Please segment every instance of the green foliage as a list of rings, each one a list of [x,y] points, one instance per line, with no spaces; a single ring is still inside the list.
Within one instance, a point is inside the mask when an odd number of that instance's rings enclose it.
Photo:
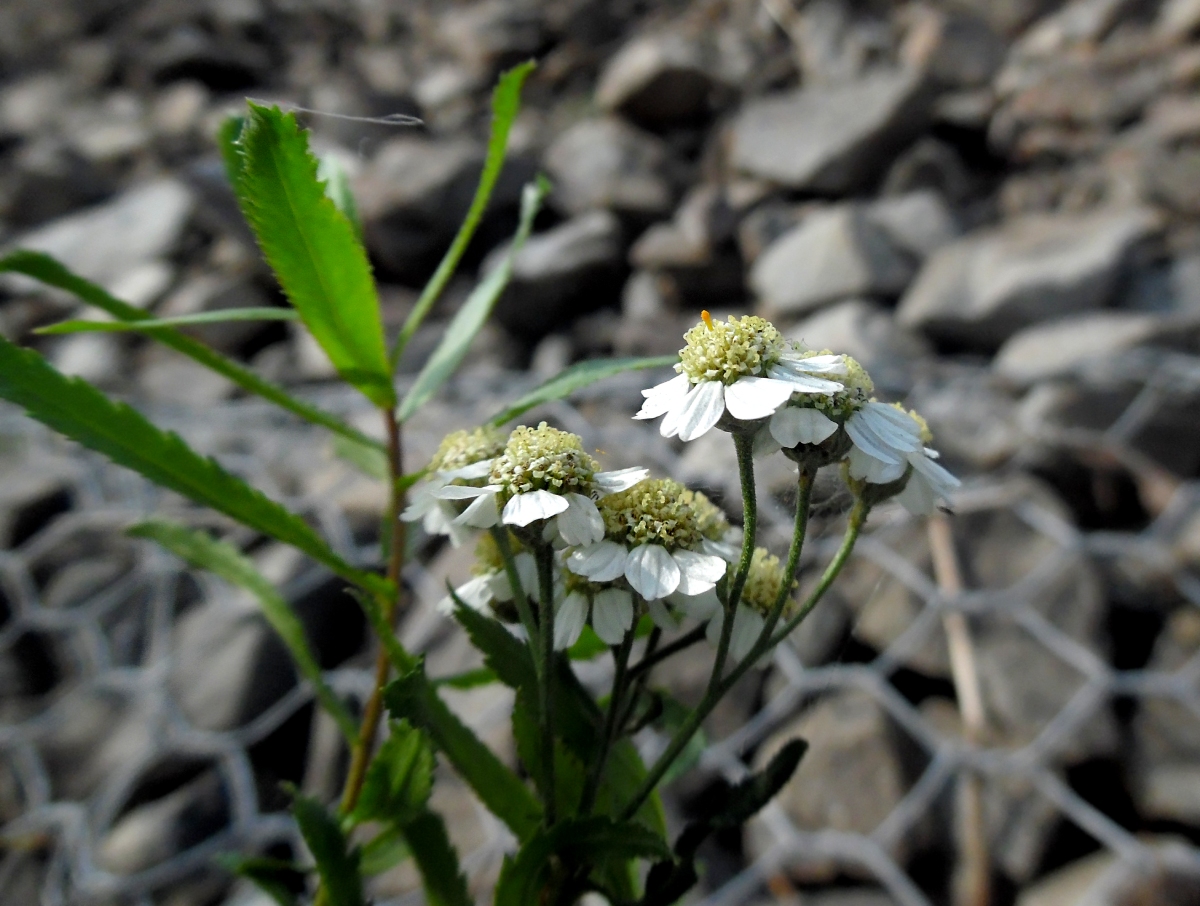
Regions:
[[[300,674],[311,684],[320,703],[335,721],[346,739],[352,744],[358,735],[355,722],[343,704],[325,682],[319,664],[308,643],[303,625],[291,606],[257,570],[251,561],[230,544],[215,539],[203,531],[164,521],[152,520],[134,526],[126,532],[132,536],[152,540],[194,566],[211,571],[223,579],[247,590],[256,596],[265,617],[287,647]]]
[[[147,320],[126,322],[116,321],[68,320],[36,329],[34,333],[44,335],[57,335],[90,332],[145,332],[165,327],[199,326],[240,321],[263,321],[296,320],[297,316],[293,310],[273,307],[246,307],[220,310],[166,318],[152,318]]]
[[[0,397],[25,408],[29,415],[74,440],[139,473],[158,484],[223,513],[249,527],[298,548],[346,579],[368,588],[386,590],[387,583],[351,567],[335,554],[301,518],[222,468],[216,461],[194,452],[177,434],[160,430],[129,406],[113,401],[84,380],[65,377],[50,366],[40,355],[0,339]]]
[[[460,870],[456,852],[451,844],[442,817],[426,809],[412,822],[404,828],[405,840],[421,874],[426,901],[431,906],[474,906],[474,901],[468,891],[465,878]]]
[[[352,441],[382,449],[382,445],[346,424],[331,414],[293,397],[280,387],[261,378],[252,372],[200,342],[172,328],[161,327],[146,332],[148,336],[230,380],[242,388],[312,423],[326,428]],[[153,320],[153,316],[114,297],[101,287],[74,274],[50,256],[37,252],[18,250],[0,259],[0,273],[10,272],[23,274],[50,286],[72,293],[83,301],[108,313],[119,321],[132,322]]]
[[[563,398],[578,390],[603,379],[628,371],[667,367],[678,361],[678,356],[660,356],[656,357],[586,360],[570,366],[520,398],[514,403],[491,419],[489,424],[501,426],[516,419],[532,408],[543,403]]]
[[[467,690],[493,684],[499,680],[493,671],[487,668],[478,668],[448,676],[435,678],[430,681],[436,687],[444,687],[459,690]]]
[[[335,436],[333,440],[332,448],[334,455],[349,463],[366,476],[382,481],[387,481],[389,471],[387,454],[376,446],[364,444],[343,436]]]
[[[294,797],[292,811],[302,835],[315,860],[317,870],[329,899],[330,906],[364,906],[360,869],[360,853],[357,848],[351,849],[337,819],[319,801],[297,793]]]
[[[467,248],[481,220],[503,165],[509,132],[519,110],[520,92],[526,78],[536,66],[531,60],[504,72],[492,94],[492,122],[486,157],[477,188],[470,207],[455,237],[434,274],[430,279],[402,328],[393,346],[390,359],[393,372],[404,349],[445,288]]]
[[[612,859],[654,858],[669,859],[670,854],[660,836],[636,823],[624,822],[618,823],[601,815],[585,818],[567,818],[547,831],[541,831],[520,850],[514,859],[506,857],[494,898],[494,906],[528,906],[542,901],[542,893],[551,881],[555,867],[553,857],[566,866]]]
[[[431,356],[422,369],[413,385],[400,404],[398,418],[404,422],[430,399],[440,386],[458,369],[511,277],[514,260],[530,234],[535,216],[549,189],[548,183],[540,177],[535,184],[526,186],[523,193],[520,223],[511,245],[501,264],[482,280],[457,312]]]
[[[390,825],[363,847],[360,864],[362,874],[367,878],[390,870],[411,856],[402,829]]]
[[[427,803],[432,789],[434,762],[433,752],[424,734],[404,720],[391,722],[390,734],[371,762],[353,817],[357,823],[374,820],[404,826],[416,819]]]
[[[337,156],[327,153],[320,158],[317,171],[317,177],[324,185],[326,194],[351,225],[357,238],[362,239],[362,226],[359,216],[356,202],[352,192],[349,175]]]
[[[317,161],[310,152],[306,134],[298,127],[294,115],[250,102],[250,116],[236,143],[243,159],[235,186],[244,214],[288,298],[341,375],[378,406],[391,407],[396,401],[384,342],[379,301],[366,253],[350,221],[331,201],[317,177]]]
[[[422,663],[389,684],[384,694],[384,701],[393,717],[406,719],[425,730],[436,746],[446,756],[488,809],[505,823],[519,839],[527,839],[541,819],[541,807],[524,783],[511,771],[452,713],[429,683]]]
[[[280,906],[298,906],[300,901],[299,897],[305,886],[305,873],[293,863],[277,859],[262,857],[242,857],[234,855],[217,856],[217,862],[232,873],[248,880],[274,900]]]

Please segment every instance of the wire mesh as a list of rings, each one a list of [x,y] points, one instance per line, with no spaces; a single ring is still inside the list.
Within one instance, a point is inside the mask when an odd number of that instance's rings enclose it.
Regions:
[[[874,886],[899,905],[930,906],[945,896],[912,876],[913,846],[932,839],[953,850],[959,837],[952,800],[964,778],[977,778],[994,803],[1070,822],[1111,856],[1091,884],[1096,897],[1157,865],[1200,884],[1200,850],[1185,841],[1147,841],[1087,800],[1069,782],[1066,766],[1115,745],[1108,731],[1115,700],[1135,701],[1138,721],[1152,702],[1165,704],[1181,740],[1200,736],[1200,643],[1178,653],[1170,666],[1117,667],[1095,629],[1110,568],[1184,608],[1200,608],[1200,580],[1179,543],[1200,516],[1200,484],[1178,478],[1143,444],[1200,395],[1200,359],[1174,354],[1146,356],[1121,369],[1121,385],[1064,384],[1074,394],[1089,386],[1125,402],[1097,424],[1088,406],[1026,406],[1019,422],[1024,449],[1080,451],[1115,462],[1160,491],[1161,507],[1148,525],[1125,531],[1082,531],[1055,499],[1018,469],[970,479],[956,503],[953,532],[967,561],[979,529],[1002,524],[1003,583],[988,583],[988,569],[968,567],[968,589],[946,594],[927,567],[923,523],[891,508],[876,513],[831,608],[843,608],[856,632],[879,641],[866,657],[843,663],[837,646],[814,656],[801,645],[782,645],[775,654],[762,705],[728,733],[713,732],[699,767],[733,780],[745,775],[778,731],[840,693],[870,704],[917,765],[875,826],[810,826],[781,798],[767,807],[747,833],[749,860],[701,897],[706,906],[747,902],[789,876],[815,884],[833,878]],[[123,538],[126,526],[155,512],[221,528],[244,542],[237,529],[66,443],[6,407],[0,415],[1,454],[13,545],[0,555],[0,584],[7,616],[0,626],[0,816],[7,845],[0,860],[0,901],[67,904],[163,902],[182,885],[207,883],[218,898],[228,877],[211,867],[218,853],[300,845],[293,825],[258,766],[256,750],[312,705],[308,687],[257,677],[259,705],[247,720],[228,702],[205,701],[201,684],[178,687],[188,642],[204,636],[193,614],[226,612],[235,628],[254,606],[224,585],[189,571],[152,545]],[[355,563],[377,562],[369,521],[383,506],[371,483],[328,453],[326,439],[254,402],[236,401],[206,412],[156,411],[154,417],[315,523],[340,553]],[[530,413],[582,434],[611,468],[637,464],[705,486],[728,503],[739,499],[721,438],[680,449],[628,418],[647,376],[629,375]],[[963,613],[977,650],[992,727],[976,742],[905,690],[905,676],[943,672],[945,616]],[[449,397],[410,425],[410,465],[419,466],[446,430],[479,422],[529,382],[528,375],[459,380]],[[421,602],[401,627],[407,645],[430,652],[462,644],[429,604],[441,596],[442,566],[418,557],[405,575]],[[464,864],[481,895],[513,839],[482,807],[467,798],[449,823],[472,830]],[[1028,690],[1009,703],[987,686],[991,649],[1034,651],[1054,689]],[[338,769],[336,736],[318,719],[303,731],[307,789],[325,790]],[[791,520],[780,489],[787,469],[765,464],[760,489],[763,539],[777,549],[786,544]],[[295,601],[329,578],[294,559],[270,550],[260,560]],[[247,653],[234,630],[209,640],[197,670],[234,670]],[[805,554],[802,580],[831,553],[840,538],[834,499]],[[327,673],[332,686],[350,699],[365,697],[371,681],[362,655]],[[474,726],[490,739],[504,732],[510,711],[501,693],[473,711]],[[146,828],[178,827],[162,817],[187,807],[195,839],[146,837]],[[349,396],[330,392],[319,401],[365,423],[372,413]],[[411,880],[381,894],[381,903],[421,903]],[[1012,856],[1004,832],[988,825],[993,862]],[[647,730],[636,741],[651,758],[666,740]],[[601,658],[587,678],[602,683],[607,668]],[[1092,600],[1091,621],[1079,615],[1083,599]],[[882,614],[892,621],[882,630],[869,628]]]

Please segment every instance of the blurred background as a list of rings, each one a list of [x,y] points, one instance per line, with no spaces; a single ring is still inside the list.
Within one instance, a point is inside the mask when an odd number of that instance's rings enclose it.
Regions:
[[[669,0],[5,0],[0,6],[0,247],[42,249],[126,300],[163,316],[285,303],[237,213],[213,140],[219,124],[249,97],[352,117],[415,114],[425,125],[407,128],[303,114],[317,149],[351,173],[390,331],[402,323],[465,213],[484,157],[490,87],[503,67],[537,58],[497,192],[459,275],[400,366],[410,381],[459,303],[515,227],[521,185],[541,170],[555,191],[460,379],[411,425],[408,467],[420,469],[445,431],[485,420],[513,396],[583,357],[674,353],[700,312],[764,314],[794,338],[856,356],[872,373],[881,399],[906,401],[927,416],[948,465],[967,480],[953,516],[932,525],[883,509],[833,598],[710,721],[690,774],[667,788],[667,816],[677,829],[706,794],[799,733],[813,748],[785,794],[745,830],[712,842],[697,903],[798,906],[1183,906],[1200,903],[1200,68],[1200,3],[1195,0]],[[252,602],[119,532],[152,509],[226,530],[229,526],[54,438],[6,405],[0,415],[0,904],[266,905],[213,861],[223,851],[299,855],[279,781],[333,798],[342,768],[335,728],[319,717]],[[0,332],[138,406],[315,521],[345,555],[373,564],[383,500],[374,484],[332,454],[326,437],[235,394],[232,385],[164,349],[127,335],[33,336],[33,328],[77,313],[72,299],[15,281],[0,285]],[[647,465],[704,489],[740,519],[732,446],[715,433],[685,448],[628,419],[656,374],[633,374],[529,414],[581,433],[607,467]],[[353,700],[369,689],[364,626],[338,581],[279,547],[233,532],[297,606],[336,688]],[[373,412],[330,382],[334,371],[313,342],[284,322],[235,322],[196,333],[217,348],[375,432]],[[475,665],[474,654],[432,605],[471,557],[427,540],[406,576],[415,596],[400,633],[441,674]],[[447,773],[437,796],[482,901],[512,840]],[[504,689],[451,693],[453,706],[507,758],[514,758]],[[780,551],[789,537],[789,471],[779,458],[762,465],[763,541]],[[845,499],[825,487],[802,583],[837,536]],[[683,703],[697,698],[709,655],[699,649],[655,678]],[[400,865],[374,882],[378,903],[421,903],[412,867]],[[637,740],[649,758],[664,742],[652,728]],[[602,686],[608,665],[581,668]]]

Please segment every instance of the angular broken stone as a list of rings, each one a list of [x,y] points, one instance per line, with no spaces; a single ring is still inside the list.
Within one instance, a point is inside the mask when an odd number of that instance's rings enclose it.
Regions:
[[[1069,374],[1085,363],[1111,356],[1152,340],[1167,328],[1162,319],[1150,315],[1113,311],[1099,311],[1079,314],[1026,327],[1008,339],[997,353],[992,365],[999,376],[1020,386]]]
[[[703,47],[676,31],[657,34],[639,36],[619,50],[605,65],[596,88],[596,101],[603,110],[620,113],[649,128],[658,128],[694,122],[709,113],[714,81],[705,64]]]

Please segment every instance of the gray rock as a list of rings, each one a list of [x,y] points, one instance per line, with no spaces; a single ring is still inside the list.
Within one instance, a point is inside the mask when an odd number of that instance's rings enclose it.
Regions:
[[[135,188],[102,205],[64,217],[36,230],[14,238],[9,246],[44,252],[56,258],[77,274],[110,288],[141,265],[169,254],[176,249],[193,208],[192,193],[180,182],[168,179],[154,182]]]
[[[951,461],[965,463],[980,471],[995,469],[1015,455],[1028,440],[1018,422],[1017,406],[1011,394],[1005,391],[989,368],[979,365],[942,363],[932,380],[918,384],[908,400],[927,420],[934,434],[936,448]]]
[[[620,212],[645,216],[660,216],[669,212],[673,201],[673,191],[665,175],[668,156],[666,146],[658,139],[616,119],[608,118],[581,121],[563,132],[545,151],[544,163],[555,185],[554,200],[565,210],[573,214],[596,208],[608,208]]]
[[[714,83],[706,65],[703,47],[675,30],[657,34],[640,35],[620,49],[605,65],[596,88],[596,101],[602,109],[623,114],[638,123],[653,128],[692,123],[710,112]]]
[[[895,248],[882,228],[870,220],[860,206],[848,204],[814,212],[768,247],[751,268],[749,282],[760,298],[763,311],[768,317],[806,312],[830,302],[858,295],[896,296],[906,287],[915,270],[913,263]]]
[[[1105,358],[1152,340],[1164,332],[1166,326],[1160,318],[1149,315],[1112,311],[1080,314],[1027,327],[1010,337],[999,350],[992,364],[998,375],[1018,385],[1024,385],[1069,374],[1086,363]]]
[[[896,248],[918,260],[922,260],[957,237],[961,231],[954,215],[940,193],[932,189],[923,189],[873,202],[866,210],[866,219],[881,229]]]
[[[874,178],[880,166],[923,128],[930,103],[920,74],[901,70],[879,72],[850,83],[801,89],[790,93],[748,102],[732,126],[732,164],[741,171],[794,188],[827,193],[849,192]]]
[[[927,261],[900,304],[898,318],[901,324],[921,329],[938,338],[995,347],[1024,326],[1079,311],[1102,307],[1111,298],[1131,247],[1156,229],[1160,221],[1152,211],[1142,208],[1121,208],[1080,214],[1026,215],[993,229],[982,230],[938,250]]]
[[[616,300],[624,277],[622,226],[616,216],[608,211],[591,211],[531,238],[516,256],[511,282],[495,308],[497,322],[522,337],[540,337],[569,320]],[[482,269],[485,273],[497,266],[506,249],[502,247],[491,254]]]
[[[527,0],[483,0],[462,7],[450,9],[441,15],[435,33],[439,42],[474,72],[487,75],[498,66],[536,55],[545,40],[544,12],[538,3]]]
[[[49,357],[55,368],[64,374],[82,378],[91,383],[103,386],[112,384],[118,376],[120,367],[120,343],[114,336],[97,333],[85,333],[59,339],[54,345]]]
[[[166,298],[155,313],[163,317],[170,317],[243,308],[270,307],[272,301],[258,284],[250,279],[203,273],[182,284]],[[230,321],[190,330],[208,344],[224,352],[233,352],[264,329],[264,322],[242,321]]]
[[[879,387],[894,387],[907,385],[906,373],[913,362],[932,353],[929,342],[918,334],[897,325],[891,312],[876,303],[860,299],[851,299],[826,308],[802,321],[788,335],[813,349],[831,349],[851,356],[863,364]]]

